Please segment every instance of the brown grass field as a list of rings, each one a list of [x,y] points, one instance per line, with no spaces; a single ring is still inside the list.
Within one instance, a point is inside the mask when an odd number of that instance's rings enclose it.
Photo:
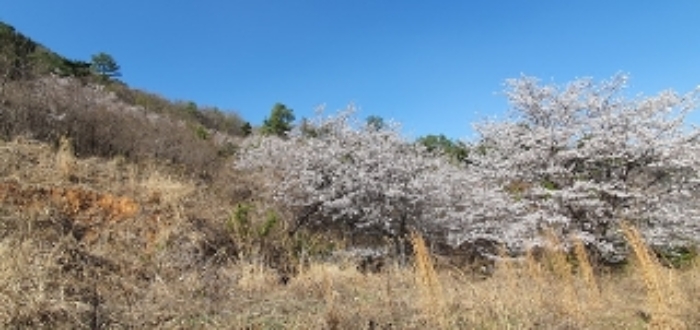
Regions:
[[[276,217],[255,202],[253,184],[234,173],[222,174],[210,185],[188,179],[173,168],[154,164],[132,164],[120,159],[75,159],[67,141],[57,148],[27,140],[0,142],[0,323],[3,328],[97,329],[511,329],[700,329],[700,266],[695,259],[678,268],[665,267],[646,246],[643,239],[633,227],[623,228],[633,254],[629,265],[610,272],[591,264],[583,246],[578,244],[571,255],[558,252],[556,239],[550,238],[553,249],[519,258],[502,258],[488,278],[438,261],[418,234],[412,237],[415,254],[411,267],[399,267],[389,263],[379,274],[358,272],[355,260],[347,258],[304,258],[292,252],[330,249],[322,237],[311,234],[295,241],[281,234],[284,228],[275,227]],[[231,216],[234,209],[245,198],[251,199],[251,214]]]

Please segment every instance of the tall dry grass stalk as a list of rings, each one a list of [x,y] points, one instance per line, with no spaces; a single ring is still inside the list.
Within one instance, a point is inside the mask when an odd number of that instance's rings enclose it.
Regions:
[[[333,279],[327,271],[323,271],[323,281],[324,295],[326,306],[325,323],[328,328],[332,330],[339,329],[342,321],[341,316],[336,303],[337,295],[333,287]]]
[[[266,294],[276,286],[278,280],[276,275],[273,270],[270,269],[258,262],[244,262],[238,266],[240,273],[237,284],[238,288],[245,292],[257,294]]]
[[[493,298],[488,299],[489,309],[494,319],[494,326],[501,328],[527,326],[540,323],[542,319],[556,320],[568,326],[578,327],[586,324],[590,319],[589,314],[600,312],[600,308],[603,304],[598,282],[583,243],[574,239],[572,253],[564,246],[553,232],[544,232],[543,238],[545,245],[540,249],[529,249],[522,258],[511,258],[503,247],[500,252],[500,256],[493,279],[496,293]]]
[[[665,273],[661,265],[647,246],[642,236],[637,229],[627,223],[621,223],[621,229],[628,242],[636,258],[638,268],[640,272],[646,290],[650,321],[650,327],[657,329],[685,329],[687,328],[683,322],[675,317],[672,312],[672,299],[680,293],[674,287],[672,276],[669,275],[665,282],[663,279]],[[669,270],[668,275],[673,273]]]
[[[70,139],[64,136],[62,136],[59,141],[59,145],[58,150],[56,154],[56,163],[57,169],[60,174],[62,179],[69,180],[75,173],[77,164],[76,162],[74,150],[72,143]]]
[[[419,289],[421,300],[422,309],[427,319],[445,330],[448,325],[445,307],[445,298],[442,286],[434,266],[431,255],[427,247],[423,238],[415,232],[411,234],[411,242],[414,250],[416,283]]]
[[[499,259],[496,265],[497,291],[497,295],[488,300],[495,317],[500,327],[508,327],[512,324],[510,320],[515,316],[525,314],[523,309],[528,307],[521,304],[519,298],[521,298],[520,289],[520,284],[523,283],[517,262],[510,257],[505,246],[499,247]]]
[[[576,258],[578,267],[578,273],[584,283],[584,290],[585,296],[583,300],[589,308],[597,309],[602,306],[600,289],[587,253],[583,242],[579,239],[574,238],[573,240],[574,254]]]
[[[533,249],[528,249],[525,256],[526,273],[523,277],[531,280],[531,286],[536,289],[530,295],[526,295],[530,306],[537,309],[542,309],[544,302],[547,298],[547,294],[540,288],[544,288],[549,285],[546,276],[545,270],[542,265],[536,258],[532,250]]]
[[[552,230],[545,231],[545,239],[548,245],[546,252],[546,258],[550,268],[551,273],[556,282],[559,286],[558,295],[560,306],[564,314],[572,316],[578,320],[583,318],[581,307],[576,292],[575,280],[572,265],[568,259],[568,255],[566,247],[560,241]]]

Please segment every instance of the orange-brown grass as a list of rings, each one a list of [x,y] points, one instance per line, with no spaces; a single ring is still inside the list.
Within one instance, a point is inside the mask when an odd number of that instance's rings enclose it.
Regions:
[[[647,297],[647,311],[643,312],[646,318],[650,320],[651,327],[662,329],[685,329],[689,327],[678,317],[678,310],[681,309],[685,298],[682,293],[677,287],[677,282],[673,272],[663,268],[654,255],[653,251],[650,251],[640,233],[633,227],[628,224],[623,224],[622,227],[623,232],[634,254],[639,278],[643,282]]]
[[[58,151],[56,154],[56,165],[57,169],[60,173],[61,177],[66,180],[69,180],[74,173],[75,172],[76,162],[74,151],[70,140],[66,137],[62,136],[59,141],[59,146]]]
[[[412,233],[411,238],[414,254],[414,263],[417,289],[419,290],[423,312],[427,320],[433,325],[443,328],[447,327],[444,308],[444,292],[437,273],[434,267],[431,255],[422,237],[416,233]]]
[[[77,159],[66,175],[57,163],[57,150],[31,141],[0,142],[0,328],[275,329],[688,329],[700,328],[700,267],[696,262],[684,269],[672,269],[661,266],[634,227],[622,227],[631,248],[630,264],[623,269],[606,273],[591,265],[584,244],[572,238],[571,251],[565,251],[552,233],[544,235],[545,247],[514,258],[503,248],[491,277],[479,277],[435,259],[420,235],[411,236],[415,255],[410,266],[399,266],[388,261],[380,273],[361,273],[352,257],[320,259],[288,257],[287,263],[300,262],[294,273],[282,273],[275,257],[294,255],[293,247],[306,246],[310,250],[321,239],[285,238],[294,244],[278,244],[280,232],[261,234],[271,218],[261,202],[253,203],[250,219],[257,236],[247,237],[257,248],[245,250],[241,234],[230,228],[232,213],[247,200],[231,200],[238,192],[191,181],[170,173],[168,167],[151,164],[130,164],[121,160]],[[263,252],[288,247],[289,251]],[[230,175],[231,186],[240,181]]]

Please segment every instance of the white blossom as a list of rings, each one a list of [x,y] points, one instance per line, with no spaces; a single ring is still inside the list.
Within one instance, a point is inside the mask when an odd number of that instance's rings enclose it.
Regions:
[[[596,85],[589,79],[581,79],[562,87],[550,85],[541,86],[535,78],[524,77],[507,81],[507,96],[514,110],[509,121],[477,125],[485,151],[477,161],[483,170],[491,171],[490,177],[500,177],[503,182],[518,182],[529,188],[517,195],[534,213],[515,221],[525,221],[533,225],[532,214],[541,214],[542,223],[555,218],[561,234],[571,234],[589,238],[591,243],[603,250],[610,250],[619,237],[617,222],[628,221],[640,227],[652,244],[667,245],[697,242],[700,238],[697,198],[689,198],[697,188],[698,152],[698,130],[685,126],[684,117],[696,106],[697,92],[681,96],[669,90],[647,98],[627,99],[622,96],[628,78],[620,75]]]

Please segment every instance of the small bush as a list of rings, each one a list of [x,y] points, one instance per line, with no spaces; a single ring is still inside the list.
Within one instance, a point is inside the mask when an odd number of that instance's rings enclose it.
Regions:
[[[673,268],[688,268],[693,266],[698,256],[698,251],[696,247],[692,246],[671,246],[667,247],[659,247],[654,249],[659,260],[665,266]]]

